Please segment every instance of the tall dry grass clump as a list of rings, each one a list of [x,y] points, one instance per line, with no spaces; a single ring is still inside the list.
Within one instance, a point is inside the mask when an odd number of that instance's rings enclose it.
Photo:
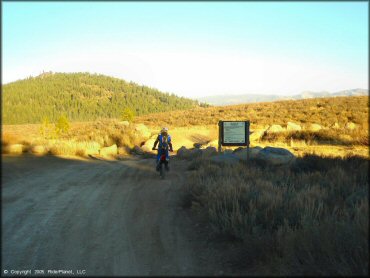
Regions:
[[[92,141],[82,141],[64,140],[60,140],[55,143],[49,146],[50,152],[50,154],[55,155],[70,155],[85,156],[89,154],[98,154],[101,146],[96,142]]]
[[[102,119],[92,122],[86,122],[74,123],[67,127],[66,123],[62,120],[60,125],[57,125],[57,129],[64,132],[55,132],[56,128],[46,121],[42,124],[37,126],[32,126],[32,132],[27,132],[31,125],[11,126],[6,129],[11,131],[2,133],[2,153],[7,153],[10,145],[21,144],[25,152],[29,152],[41,154],[64,155],[72,155],[83,156],[99,154],[99,150],[104,147],[109,147],[116,144],[118,148],[126,150],[128,154],[135,145],[142,145],[140,144],[148,138],[143,138],[141,133],[136,131],[134,125],[128,125],[114,119]],[[23,134],[27,134],[26,138]]]
[[[103,119],[93,122],[87,123],[82,126],[76,126],[72,127],[70,131],[66,134],[65,139],[73,138],[79,141],[93,141],[99,143],[103,147],[108,147],[115,144],[119,147],[127,147],[131,148],[136,145],[140,145],[143,139],[137,134],[132,126],[128,126],[124,125],[117,120],[111,119]]]
[[[256,265],[265,265],[256,272],[260,274],[307,275],[367,275],[369,259],[368,246],[369,205],[368,196],[368,160],[359,157],[335,158],[325,158],[314,156],[305,156],[296,160],[290,167],[275,168],[255,162],[240,163],[236,166],[216,165],[206,161],[197,162],[197,170],[192,175],[188,188],[193,208],[206,215],[215,232],[231,236],[235,239],[242,240],[245,247],[244,260],[245,264],[252,262]]]
[[[11,134],[7,133],[3,133],[1,139],[2,147],[4,147],[11,144],[16,144],[20,142],[20,140],[15,136]]]
[[[54,155],[72,155],[85,156],[91,154],[98,154],[100,149],[103,147],[108,147],[116,144],[118,148],[132,149],[135,145],[139,145],[143,142],[143,138],[136,132],[134,128],[124,125],[117,120],[111,119],[101,119],[94,122],[85,123],[78,125],[74,125],[69,131],[64,134],[50,146],[50,153]]]

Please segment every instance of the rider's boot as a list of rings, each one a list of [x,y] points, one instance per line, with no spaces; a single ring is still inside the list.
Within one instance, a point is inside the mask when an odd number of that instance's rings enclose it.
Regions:
[[[156,167],[156,171],[159,171],[160,169],[160,163],[157,163]]]

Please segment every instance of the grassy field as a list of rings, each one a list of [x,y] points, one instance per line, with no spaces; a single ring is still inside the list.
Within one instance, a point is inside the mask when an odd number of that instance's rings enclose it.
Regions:
[[[339,128],[344,128],[347,123],[353,122],[362,130],[368,131],[368,121],[369,99],[366,95],[357,97],[344,97],[326,98],[308,99],[292,101],[281,101],[261,103],[254,103],[221,107],[220,106],[204,108],[200,107],[193,109],[182,111],[175,111],[163,113],[158,113],[137,117],[136,121],[151,126],[167,125],[171,127],[202,125],[217,125],[219,120],[250,120],[251,124],[251,129],[259,129],[272,124],[286,125],[289,120],[299,124],[304,128],[309,128],[310,124],[315,123],[327,128],[332,127],[336,122]]]
[[[369,202],[368,198],[369,180],[368,172],[369,160],[358,156],[349,156],[345,158],[305,155],[288,167],[272,167],[257,161],[230,166],[214,164],[207,160],[194,161],[188,168],[194,170],[188,185],[187,205],[205,218],[212,226],[215,233],[228,237],[242,247],[242,253],[239,257],[239,267],[249,270],[250,275],[367,275],[369,259],[368,239],[369,217]]]
[[[212,136],[209,141],[217,140],[218,120],[250,120],[251,126],[251,146],[273,146],[286,148],[298,156],[302,156],[306,154],[327,155],[337,155],[343,157],[348,154],[357,155],[368,157],[369,153],[369,126],[368,122],[369,114],[369,97],[359,96],[361,97],[345,97],[309,99],[294,101],[281,101],[266,103],[257,103],[220,107],[198,108],[185,111],[177,111],[153,114],[136,118],[135,121],[158,129],[162,126],[168,126],[172,131],[179,128],[203,131],[207,129]],[[264,133],[271,125],[282,125],[283,131],[272,133]],[[301,130],[287,130],[288,121],[300,125]],[[320,127],[320,131],[312,127],[316,125]],[[253,136],[260,132],[261,136]],[[187,136],[184,131],[183,136]]]

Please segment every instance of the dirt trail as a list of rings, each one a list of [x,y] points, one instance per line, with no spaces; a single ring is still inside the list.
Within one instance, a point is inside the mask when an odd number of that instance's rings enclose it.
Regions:
[[[186,163],[175,158],[171,162],[171,171],[163,181],[154,169],[154,161],[150,159],[138,159],[123,161],[90,161],[68,160],[55,157],[14,156],[3,156],[2,169],[2,227],[3,231],[2,246],[3,269],[16,269],[58,269],[73,270],[76,275],[76,270],[86,270],[88,275],[219,275],[220,265],[210,253],[212,251],[196,232],[193,221],[181,205],[181,192],[187,177]]]

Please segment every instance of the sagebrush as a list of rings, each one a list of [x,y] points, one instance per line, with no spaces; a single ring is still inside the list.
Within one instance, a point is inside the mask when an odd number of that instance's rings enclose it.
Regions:
[[[188,186],[192,207],[205,214],[217,233],[225,234],[243,241],[245,245],[245,262],[250,261],[266,266],[256,272],[265,274],[304,275],[367,275],[369,258],[368,247],[369,208],[368,193],[368,172],[369,160],[359,157],[338,158],[311,156],[300,157],[289,167],[276,168],[254,161],[240,163],[236,166],[214,164],[206,160],[196,162],[194,172]]]

